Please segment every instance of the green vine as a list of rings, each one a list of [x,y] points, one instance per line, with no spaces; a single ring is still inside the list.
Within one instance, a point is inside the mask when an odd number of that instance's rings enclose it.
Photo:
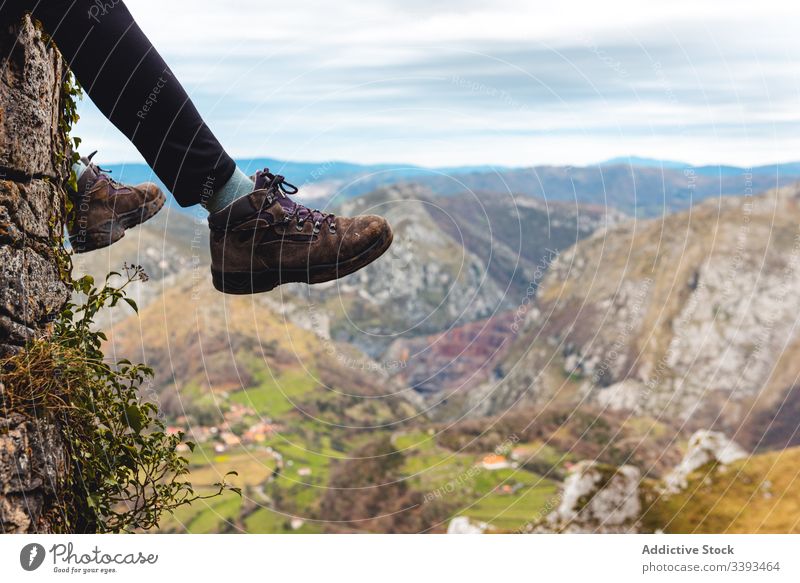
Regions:
[[[78,103],[84,93],[71,71],[67,71],[62,82],[61,93],[61,109],[58,125],[58,130],[66,147],[66,152],[55,152],[55,164],[64,164],[63,175],[67,177],[61,187],[71,192],[77,192],[77,176],[74,170],[74,165],[81,158],[77,150],[82,140],[78,137],[70,135],[80,116],[77,111]],[[71,277],[72,265],[71,257],[64,247],[64,238],[62,216],[67,222],[75,220],[73,200],[71,196],[63,196],[63,209],[56,209],[51,218],[50,222],[54,251],[54,256],[58,266],[62,281],[71,284]]]
[[[124,274],[110,273],[102,287],[97,287],[88,275],[72,283],[74,291],[85,298],[80,304],[68,303],[57,321],[50,337],[32,341],[24,350],[0,363],[4,388],[0,400],[5,410],[24,414],[33,419],[44,418],[56,423],[65,441],[70,468],[58,489],[59,503],[48,518],[59,532],[131,532],[156,527],[164,513],[198,500],[217,496],[226,490],[242,493],[224,481],[215,484],[216,490],[208,495],[197,495],[188,479],[188,460],[177,453],[177,446],[183,442],[193,451],[194,444],[184,440],[184,434],[168,434],[156,406],[141,397],[140,390],[154,375],[149,367],[123,360],[113,365],[106,362],[101,347],[107,336],[102,332],[94,330],[94,319],[100,311],[124,302],[137,311],[136,303],[125,295],[125,288],[133,282],[148,279],[140,266],[125,266]],[[110,283],[111,276],[121,276],[124,282],[117,287]]]
[[[79,160],[80,156],[78,151],[81,141],[79,137],[71,136],[72,129],[79,119],[79,115],[77,111],[77,102],[82,99],[83,93],[80,86],[72,73],[68,72],[65,76],[62,86],[62,112],[59,122],[59,129],[63,134],[65,141],[68,145],[70,155],[68,160],[69,166],[69,175],[67,186],[73,190],[77,190],[77,177],[72,169],[73,165]]]
[[[70,192],[76,192],[78,188],[77,176],[73,168],[80,158],[78,150],[82,139],[71,134],[73,127],[80,117],[77,111],[77,105],[83,94],[80,86],[72,73],[68,71],[64,77],[62,85],[62,106],[59,121],[59,130],[62,135],[63,141],[67,146],[68,156],[60,152],[56,152],[56,163],[66,163],[65,174],[67,178],[65,186]],[[74,219],[73,208],[73,201],[68,195],[65,199],[65,215],[69,221]]]

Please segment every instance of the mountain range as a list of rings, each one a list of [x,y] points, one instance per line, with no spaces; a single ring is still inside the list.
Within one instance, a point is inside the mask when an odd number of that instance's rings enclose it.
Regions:
[[[501,380],[468,391],[462,410],[494,415],[520,403],[592,403],[600,407],[674,421],[687,430],[712,427],[732,433],[748,447],[783,447],[800,443],[795,420],[800,339],[797,328],[800,246],[800,189],[797,185],[755,196],[719,198],[657,221],[631,221],[593,234],[558,256],[551,264],[504,360],[497,364]]]
[[[490,193],[532,197],[551,202],[600,205],[637,217],[657,217],[688,208],[698,202],[723,195],[746,195],[788,185],[800,178],[800,162],[758,166],[751,168],[728,166],[696,166],[632,157],[615,159],[584,167],[562,166],[540,166],[520,168],[467,166],[463,167],[431,168],[399,164],[362,165],[336,161],[310,162],[290,162],[266,158],[238,160],[238,165],[250,174],[266,167],[285,176],[288,181],[301,187],[303,195],[320,206],[335,208],[348,199],[370,193],[383,187],[403,182],[413,183],[424,187],[434,194],[449,196],[466,192],[479,196]],[[113,164],[107,166],[119,180],[134,183],[150,180],[164,186],[144,164]]]
[[[152,278],[132,290],[141,308],[138,317],[122,308],[105,316],[108,357],[143,361],[155,368],[157,376],[142,396],[158,403],[173,429],[184,429],[199,446],[189,454],[193,484],[204,492],[231,469],[244,494],[192,505],[161,525],[169,532],[440,532],[456,514],[487,525],[489,531],[514,532],[534,523],[552,509],[577,463],[588,459],[616,467],[634,466],[646,480],[661,481],[679,462],[694,429],[720,429],[765,461],[799,442],[796,429],[798,359],[796,277],[800,191],[795,185],[758,195],[716,196],[676,213],[643,220],[611,205],[545,198],[512,190],[439,193],[429,182],[403,179],[370,192],[334,201],[337,213],[383,213],[395,227],[395,242],[388,255],[362,271],[328,285],[286,285],[269,294],[240,297],[219,295],[209,284],[205,214],[168,208],[109,249],[73,258],[77,271],[101,276],[125,262],[143,265]],[[646,528],[682,531],[691,520],[663,499],[645,518]],[[714,473],[714,492],[722,491],[739,476]],[[708,529],[722,529],[726,521],[711,514]],[[765,519],[766,530],[793,527]],[[773,483],[786,485],[771,469]]]

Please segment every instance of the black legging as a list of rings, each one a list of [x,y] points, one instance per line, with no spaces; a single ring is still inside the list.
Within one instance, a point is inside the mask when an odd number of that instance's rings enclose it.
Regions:
[[[83,89],[102,112],[136,147],[156,174],[170,190],[180,205],[187,206],[199,203],[215,189],[223,185],[234,174],[235,164],[206,125],[182,86],[137,24],[121,0],[36,0],[26,3],[31,15],[40,20],[57,45]]]

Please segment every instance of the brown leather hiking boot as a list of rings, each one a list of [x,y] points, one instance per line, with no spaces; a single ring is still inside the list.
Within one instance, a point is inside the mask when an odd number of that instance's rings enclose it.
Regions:
[[[364,267],[384,253],[392,243],[392,230],[385,219],[374,215],[346,218],[310,209],[294,202],[288,195],[297,193],[297,188],[265,169],[255,175],[255,191],[209,216],[212,279],[216,289],[228,294],[248,294],[268,291],[283,283],[296,282],[319,283],[343,277]]]
[[[74,207],[68,225],[71,246],[78,254],[109,246],[123,237],[126,230],[138,225],[153,217],[165,204],[166,198],[156,184],[145,183],[134,186],[121,185],[108,176],[105,171],[90,161],[95,153],[81,159],[87,167],[79,179],[77,192],[69,193]]]

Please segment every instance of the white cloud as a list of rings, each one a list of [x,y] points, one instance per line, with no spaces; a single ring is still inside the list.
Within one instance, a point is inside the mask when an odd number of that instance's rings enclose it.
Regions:
[[[192,95],[208,122],[233,155],[244,157],[265,155],[297,159],[349,159],[357,161],[405,161],[429,165],[587,163],[617,155],[634,154],[709,163],[762,163],[800,158],[796,138],[800,117],[795,59],[800,43],[794,28],[798,9],[786,2],[657,2],[627,1],[536,3],[506,0],[496,2],[407,0],[270,3],[248,0],[220,3],[207,0],[127,1],[129,8]],[[77,130],[89,147],[102,147],[105,161],[139,159],[134,149],[87,103]]]

